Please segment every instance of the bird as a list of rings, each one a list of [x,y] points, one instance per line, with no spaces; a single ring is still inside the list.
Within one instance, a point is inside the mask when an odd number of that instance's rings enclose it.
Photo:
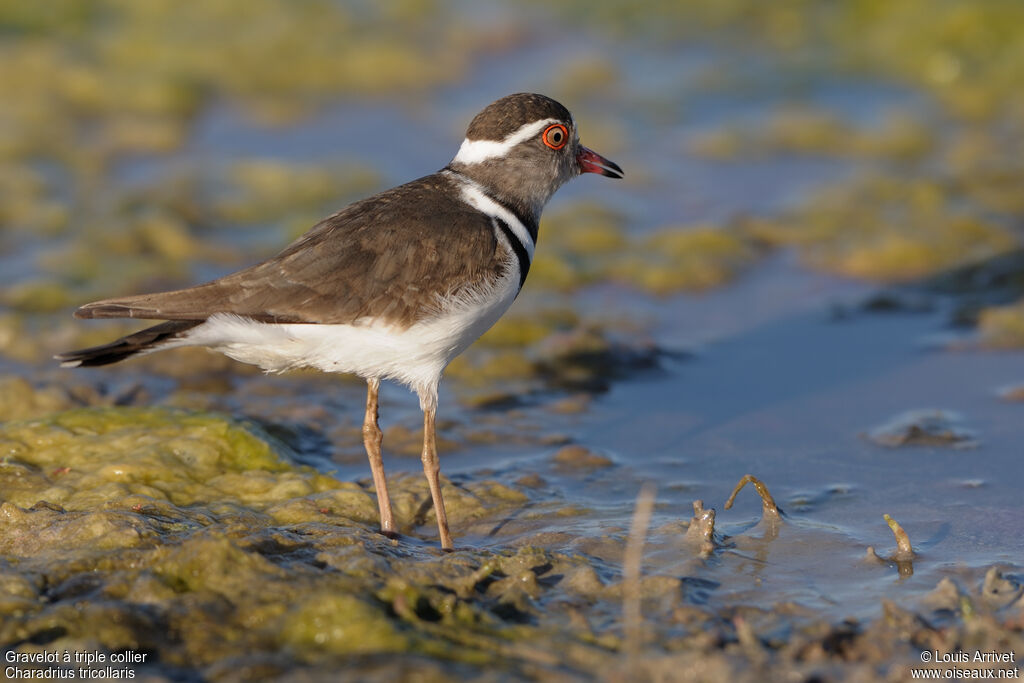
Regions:
[[[403,384],[417,395],[423,415],[422,467],[429,486],[442,550],[454,550],[442,494],[435,430],[439,385],[444,368],[503,316],[524,285],[534,254],[541,212],[558,187],[586,172],[621,179],[624,171],[618,165],[581,144],[575,120],[567,108],[549,96],[519,92],[494,101],[472,119],[457,153],[442,170],[357,201],[325,218],[274,257],[204,284],[178,290],[105,299],[83,305],[74,312],[75,318],[133,318],[163,321],[109,343],[55,355],[63,367],[101,366],[155,351],[190,346],[206,347],[274,374],[302,367],[357,375],[367,382],[367,396],[362,431],[378,505],[381,534],[398,539],[383,464],[378,395],[381,379]]]

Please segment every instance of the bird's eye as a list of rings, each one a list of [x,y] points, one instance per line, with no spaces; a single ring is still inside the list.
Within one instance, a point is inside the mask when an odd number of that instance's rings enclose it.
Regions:
[[[554,150],[559,150],[563,148],[568,140],[568,132],[565,126],[561,124],[553,124],[545,129],[542,135],[542,139],[545,145]]]

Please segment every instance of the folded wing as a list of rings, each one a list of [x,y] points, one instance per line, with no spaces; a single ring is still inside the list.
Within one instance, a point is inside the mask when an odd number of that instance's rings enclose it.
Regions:
[[[458,199],[447,178],[434,174],[353,204],[328,218],[276,256],[264,262],[202,285],[180,290],[109,299],[84,305],[74,314],[81,318],[129,318],[201,321],[216,313],[229,313],[264,322],[291,323],[350,323],[366,316],[407,325],[430,313],[439,293],[453,292],[496,273],[503,266],[490,220]]]

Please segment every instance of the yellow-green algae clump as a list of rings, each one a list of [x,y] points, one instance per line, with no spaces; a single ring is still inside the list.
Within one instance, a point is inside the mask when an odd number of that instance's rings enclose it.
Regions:
[[[554,211],[542,221],[541,241],[545,247],[538,252],[530,273],[532,287],[568,292],[599,282],[619,282],[653,295],[662,296],[683,292],[699,292],[729,282],[755,262],[760,254],[754,239],[728,225],[667,225],[645,235],[631,235],[627,232],[625,217],[598,203],[578,202],[567,209]]]
[[[832,187],[813,196],[801,207],[781,218],[748,221],[744,227],[750,236],[769,244],[795,245],[806,263],[819,269],[878,282],[901,282],[923,278],[968,263],[975,263],[1012,250],[1021,242],[1005,222],[954,208],[943,186],[936,181],[890,177],[872,177]]]
[[[1024,299],[1014,305],[988,308],[981,312],[978,323],[982,343],[990,347],[1005,349],[1017,349],[1024,348]]]
[[[642,248],[631,250],[608,267],[614,278],[658,295],[666,295],[682,291],[702,291],[726,284],[755,262],[760,253],[752,241],[725,228],[712,226],[664,228],[642,240]]]
[[[516,640],[539,635],[519,624],[538,615],[536,575],[573,573],[581,560],[530,548],[494,554],[487,552],[439,556],[408,538],[400,545],[376,533],[376,504],[365,490],[289,462],[287,451],[254,428],[217,415],[169,409],[75,409],[0,426],[0,552],[5,558],[0,567],[0,641],[7,643],[45,642],[48,649],[130,649],[151,652],[161,665],[203,668],[261,651],[281,652],[277,664],[255,664],[285,670],[357,654],[413,652],[478,663],[517,655]],[[528,501],[526,494],[493,481],[477,480],[457,489],[444,482],[454,527],[472,530],[479,518],[483,535]],[[392,477],[394,507],[405,525],[432,525],[422,507],[430,497],[421,476]],[[74,598],[86,579],[95,598],[82,602]],[[583,633],[567,639],[588,651]],[[569,658],[582,665],[584,650]]]
[[[913,161],[923,157],[934,149],[933,131],[908,112],[892,112],[887,115],[881,125],[873,128],[858,127],[832,113],[809,107],[788,107],[772,114],[765,123],[756,128],[728,126],[712,129],[696,136],[690,143],[689,151],[704,158],[727,160],[783,154],[799,154],[813,156],[833,156],[858,159],[901,160]]]
[[[375,498],[355,483],[342,482],[311,467],[295,464],[286,447],[259,432],[257,428],[215,414],[165,408],[107,408],[70,409],[34,419],[0,424],[0,485],[7,503],[25,508],[41,503],[65,511],[93,510],[109,506],[137,509],[198,506],[242,506],[284,524],[327,520],[375,527],[378,518]],[[449,513],[455,524],[469,523],[497,509],[524,504],[524,494],[487,479],[464,487],[452,488],[445,484]],[[393,476],[391,493],[402,531],[411,531],[415,525],[429,526],[433,511],[418,512],[429,496],[421,475]],[[38,392],[44,407],[51,405],[49,393]]]
[[[100,408],[74,410],[27,422],[8,423],[0,427],[0,452],[2,456],[5,499],[26,508],[41,500],[73,510],[94,508],[126,496],[141,495],[183,506],[205,501],[228,501],[261,509],[282,500],[338,489],[341,483],[312,470],[297,468],[280,459],[269,443],[237,424],[217,416],[159,409]]]
[[[6,560],[1,565],[0,642],[13,643],[36,639],[52,648],[134,649],[155,653],[164,665],[202,667],[254,651],[281,650],[284,669],[351,654],[413,651],[482,663],[502,654],[506,643],[524,635],[491,612],[532,614],[531,596],[540,594],[533,573],[560,572],[580,562],[534,549],[432,559],[410,538],[398,544],[376,533],[377,507],[371,495],[359,487],[292,463],[286,448],[262,435],[257,428],[217,415],[172,409],[80,408],[0,425],[0,551]],[[457,488],[444,481],[453,527],[484,534],[529,500],[525,494],[494,481],[478,480]],[[422,476],[392,476],[391,492],[403,532],[417,526],[433,527],[423,504],[430,499]],[[84,574],[101,598],[80,603],[70,598]],[[45,574],[49,589],[45,598],[37,573]]]

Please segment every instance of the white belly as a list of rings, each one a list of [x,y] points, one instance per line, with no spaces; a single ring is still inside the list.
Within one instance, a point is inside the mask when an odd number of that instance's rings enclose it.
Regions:
[[[470,293],[438,299],[438,313],[405,328],[385,325],[370,319],[363,319],[351,324],[287,324],[263,323],[230,314],[215,314],[173,346],[207,346],[239,361],[256,365],[269,372],[280,372],[301,367],[313,367],[327,372],[350,373],[366,378],[390,379],[407,385],[418,394],[424,407],[435,403],[438,382],[446,365],[477,339],[503,315],[518,294],[518,266],[512,258],[501,278]]]

